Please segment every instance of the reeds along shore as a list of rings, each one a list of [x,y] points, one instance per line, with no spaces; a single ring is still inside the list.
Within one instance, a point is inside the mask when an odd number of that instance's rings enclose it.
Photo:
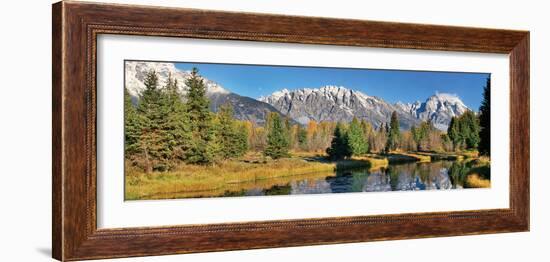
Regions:
[[[263,157],[259,154],[249,154],[237,160],[229,160],[206,166],[183,164],[167,172],[155,172],[147,174],[140,169],[133,167],[127,162],[125,199],[130,200],[147,199],[186,197],[197,197],[218,196],[227,191],[257,187],[260,185],[267,186],[282,185],[299,178],[309,178],[333,176],[336,170],[352,170],[358,168],[367,168],[371,170],[386,168],[391,164],[410,162],[427,162],[450,158],[460,158],[460,163],[467,163],[471,166],[469,171],[473,176],[467,180],[468,187],[490,187],[490,181],[488,175],[490,163],[486,157],[478,158],[476,154],[452,155],[429,153],[430,157],[421,152],[396,152],[383,155],[373,154],[336,161],[329,161],[325,155],[298,152],[293,157],[274,160]]]

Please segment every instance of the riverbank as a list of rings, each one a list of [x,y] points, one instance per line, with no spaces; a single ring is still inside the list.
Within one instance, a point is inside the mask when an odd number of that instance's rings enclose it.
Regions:
[[[301,158],[289,158],[285,159],[257,162],[246,162],[241,160],[225,161],[213,165],[205,166],[183,164],[168,172],[154,172],[150,174],[146,174],[142,171],[136,168],[127,166],[125,200],[148,199],[154,195],[159,193],[180,192],[193,192],[215,190],[223,190],[227,185],[290,176],[327,171],[331,172],[335,169],[335,164],[331,163],[308,161]]]
[[[490,163],[490,159],[486,157],[480,157],[478,158],[465,160],[466,163],[464,165],[468,166],[469,170],[466,175],[465,184],[464,186],[467,188],[489,188],[491,184]]]
[[[469,159],[475,159],[479,158],[479,154],[477,151],[449,152],[437,152],[417,151],[412,152],[391,152],[386,155],[390,163],[409,162],[428,162],[441,160],[458,161]]]
[[[311,176],[327,177],[335,174],[335,171],[362,168],[373,170],[388,167],[389,164],[411,162],[430,162],[446,157],[441,154],[412,152],[396,152],[384,155],[372,154],[334,162],[330,161],[321,153],[293,152],[292,157],[276,160],[268,159],[257,153],[250,154],[240,159],[224,161],[208,166],[182,164],[168,172],[155,172],[147,174],[138,168],[126,165],[125,194],[125,200],[161,199],[172,198],[218,196],[230,191],[249,189],[256,187],[260,184],[264,186],[274,186],[287,184],[289,180],[299,177],[307,178]],[[488,181],[482,169],[478,169],[479,176],[471,181],[472,187],[486,187]]]

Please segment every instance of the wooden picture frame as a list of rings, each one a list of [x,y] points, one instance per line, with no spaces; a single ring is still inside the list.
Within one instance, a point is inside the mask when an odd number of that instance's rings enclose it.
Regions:
[[[199,252],[280,247],[463,235],[529,231],[529,31],[519,31],[336,19],[211,11],[188,9],[105,4],[64,1],[53,5],[53,33],[52,60],[53,65],[52,94],[53,202],[52,241],[54,258],[65,261],[74,260],[189,253]],[[97,229],[96,220],[96,42],[98,34],[136,35],[294,43],[452,51],[461,51],[509,54],[510,61],[510,207],[505,209],[364,216],[256,222],[113,229]]]

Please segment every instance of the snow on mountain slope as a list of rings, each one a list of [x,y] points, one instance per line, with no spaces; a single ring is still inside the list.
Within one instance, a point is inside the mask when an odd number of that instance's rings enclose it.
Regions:
[[[136,61],[125,61],[125,85],[131,95],[137,97],[145,88],[144,81],[148,72],[154,70],[158,75],[161,88],[165,85],[170,74],[173,78],[178,80],[180,93],[185,94],[187,90],[187,86],[185,86],[185,82],[191,75],[191,71],[184,71],[177,69],[173,63],[150,62]],[[207,94],[229,94],[230,92],[222,87],[218,84],[205,78],[203,78],[207,88]]]
[[[411,125],[416,123],[416,119],[409,114],[405,114],[403,110],[399,110],[396,106],[388,103],[379,98],[367,95],[361,92],[352,90],[341,86],[325,86],[317,89],[306,88],[290,91],[285,89],[275,93],[271,96],[259,98],[260,100],[270,104],[283,113],[303,124],[311,120],[320,121],[342,121],[346,122],[350,121],[355,117],[368,120],[376,127],[383,123],[387,122],[393,111],[397,111],[403,128],[410,128]]]
[[[207,88],[207,95],[211,102],[211,108],[215,113],[218,107],[225,103],[230,103],[234,107],[235,115],[238,119],[249,120],[262,125],[268,112],[278,112],[302,124],[307,124],[310,120],[321,121],[350,121],[355,117],[369,121],[375,127],[388,122],[393,111],[397,111],[402,129],[407,129],[424,121],[431,120],[435,127],[441,130],[446,130],[453,116],[458,116],[469,110],[456,94],[438,93],[429,97],[423,102],[418,101],[411,103],[398,102],[394,104],[389,103],[380,98],[341,86],[335,86],[329,85],[318,88],[305,88],[293,90],[283,89],[268,96],[257,100],[230,92],[217,83],[206,78],[203,78]],[[185,82],[190,76],[190,72],[180,70],[172,63],[131,61],[127,61],[125,65],[125,85],[131,95],[135,98],[145,89],[144,81],[148,72],[153,69],[159,76],[159,83],[162,89],[169,75],[178,80],[180,91],[183,95],[188,91]]]
[[[207,88],[207,96],[210,100],[210,107],[213,112],[217,112],[219,106],[228,103],[232,105],[234,110],[234,115],[237,119],[248,120],[260,125],[264,124],[267,112],[279,112],[272,106],[268,104],[249,97],[241,96],[225,89],[220,85],[215,82],[203,77],[204,82]],[[178,86],[181,94],[184,95],[189,87],[185,86],[185,82],[191,75],[190,71],[184,71],[180,70],[172,63],[153,62],[131,61],[126,61],[125,66],[125,86],[136,101],[140,94],[145,88],[144,83],[147,73],[153,70],[158,74],[159,80],[159,84],[161,88],[165,85],[169,76],[170,75],[178,81]]]
[[[468,109],[457,95],[439,93],[430,97],[425,102],[405,103],[399,102],[392,105],[380,98],[372,96],[340,86],[325,86],[320,88],[304,88],[290,91],[286,89],[278,91],[267,97],[261,97],[259,100],[270,104],[283,113],[299,122],[304,124],[311,120],[320,121],[350,121],[355,117],[369,121],[376,127],[383,123],[388,122],[393,111],[397,112],[400,120],[401,128],[406,129],[423,121],[431,120],[438,129],[446,130],[450,121],[451,117],[460,115]]]
[[[452,117],[459,116],[466,112],[469,108],[463,103],[457,95],[444,93],[437,93],[431,96],[423,103],[418,102],[406,104],[398,103],[401,108],[414,116],[418,119],[424,121],[431,120],[435,127],[442,130],[446,130]]]

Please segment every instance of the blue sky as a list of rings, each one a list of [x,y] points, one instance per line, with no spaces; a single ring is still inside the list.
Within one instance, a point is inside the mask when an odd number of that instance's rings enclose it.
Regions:
[[[188,63],[174,63],[179,70],[189,70],[193,67],[197,67],[201,75],[221,85],[225,88],[240,95],[256,98],[269,95],[274,92],[285,88],[291,90],[301,88],[317,88],[327,85],[344,86],[351,89],[360,91],[368,95],[381,97],[388,102],[394,103],[398,101],[406,102],[423,101],[437,92],[442,93],[449,93],[458,95],[469,108],[477,111],[481,103],[483,87],[489,74],[483,73],[466,73],[388,70],[337,68],[305,67],[275,66],[227,64]]]

